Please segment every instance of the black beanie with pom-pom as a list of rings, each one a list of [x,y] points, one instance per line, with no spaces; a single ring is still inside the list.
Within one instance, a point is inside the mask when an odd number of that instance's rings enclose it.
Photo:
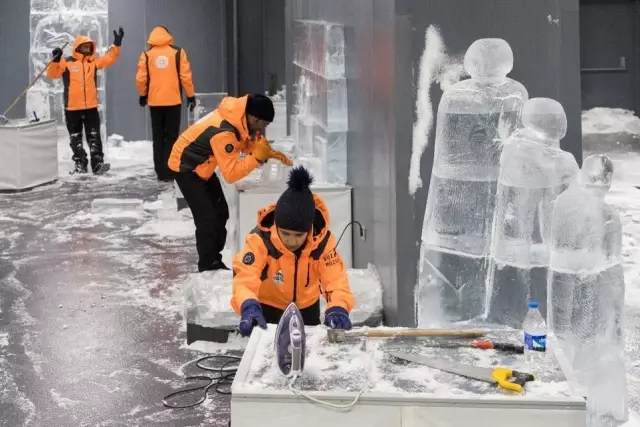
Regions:
[[[303,232],[309,232],[312,227],[316,209],[313,195],[310,186],[314,179],[304,167],[300,166],[294,168],[290,171],[286,189],[277,201],[275,209],[275,223],[277,227],[292,231]]]

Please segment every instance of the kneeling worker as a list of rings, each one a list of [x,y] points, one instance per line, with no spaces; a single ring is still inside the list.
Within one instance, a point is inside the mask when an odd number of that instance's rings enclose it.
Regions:
[[[320,325],[320,299],[321,292],[328,303],[325,312],[325,325],[338,329],[351,329],[349,314],[354,305],[354,298],[349,285],[347,274],[342,258],[336,251],[336,239],[329,230],[329,215],[325,204],[319,195],[312,193],[309,187],[313,179],[305,168],[299,167],[291,170],[287,188],[275,204],[259,211],[257,227],[247,236],[244,249],[233,259],[233,295],[230,304],[241,317],[239,329],[243,336],[248,336],[256,324],[263,328],[269,323],[278,323],[284,310],[291,302],[295,302],[301,310],[305,325]]]
[[[227,97],[222,100],[217,109],[204,119],[194,124],[179,136],[172,149],[168,162],[169,169],[177,173],[175,180],[192,212],[196,229],[195,233],[197,250],[199,256],[198,271],[228,269],[222,261],[221,253],[224,248],[227,235],[226,224],[229,218],[229,210],[219,179],[215,173],[217,167],[227,183],[232,183],[246,176],[257,167],[273,157],[288,165],[292,164],[290,160],[280,152],[272,149],[264,137],[258,137],[252,144],[250,137],[264,132],[265,128],[273,121],[275,113],[272,101],[264,95],[256,94],[239,98]],[[248,155],[241,159],[241,154]]]

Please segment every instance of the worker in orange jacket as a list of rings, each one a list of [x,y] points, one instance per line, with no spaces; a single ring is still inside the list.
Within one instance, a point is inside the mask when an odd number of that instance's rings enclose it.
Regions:
[[[100,57],[96,56],[96,44],[90,37],[78,35],[75,40],[71,56],[67,58],[62,58],[63,53],[61,49],[57,48],[52,51],[53,59],[47,70],[47,77],[54,79],[63,78],[64,100],[66,126],[70,135],[70,145],[73,152],[72,158],[76,166],[71,173],[88,173],[87,154],[83,147],[83,127],[85,133],[90,152],[90,161],[92,172],[96,174],[103,174],[110,169],[110,164],[104,162],[104,156],[100,130],[100,119],[98,109],[97,71],[109,67],[117,61],[124,32],[121,26],[118,32],[114,31],[114,41],[105,56]]]
[[[198,268],[200,272],[209,270],[228,269],[222,261],[221,253],[227,240],[226,223],[229,218],[228,206],[219,179],[215,173],[217,167],[227,183],[232,183],[246,176],[257,167],[271,158],[275,158],[290,166],[292,162],[281,153],[272,149],[264,137],[258,137],[274,119],[275,112],[272,101],[264,95],[254,94],[239,98],[227,97],[223,99],[216,110],[203,120],[194,124],[179,136],[172,149],[168,163],[169,169],[176,173],[175,180],[192,212],[196,229],[195,233],[197,250],[199,255]],[[255,142],[250,141],[253,135]]]
[[[172,181],[174,175],[172,171],[168,169],[167,164],[173,145],[177,139],[180,132],[182,97],[183,89],[186,94],[189,109],[193,110],[196,103],[195,92],[190,65],[186,51],[182,48],[173,45],[173,37],[165,27],[160,26],[153,29],[148,38],[149,49],[141,53],[138,64],[136,78],[136,85],[140,96],[139,101],[140,106],[149,106],[152,130],[154,166],[158,180],[165,181]]]
[[[286,307],[293,301],[300,308],[305,325],[320,325],[320,294],[326,298],[325,323],[329,328],[351,329],[349,314],[354,305],[354,297],[350,288],[345,266],[341,257],[336,250],[337,243],[334,235],[329,230],[329,214],[325,204],[319,195],[312,193],[309,187],[313,180],[308,171],[302,167],[291,169],[287,188],[275,204],[259,211],[257,227],[246,237],[245,248],[233,259],[233,292],[231,303],[233,308],[241,317],[239,328],[242,336],[249,336],[255,324],[266,329],[266,323],[278,323]]]

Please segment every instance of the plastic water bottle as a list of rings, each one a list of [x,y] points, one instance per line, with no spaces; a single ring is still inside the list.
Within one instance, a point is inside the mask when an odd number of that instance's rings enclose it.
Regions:
[[[543,368],[546,352],[547,325],[538,308],[539,306],[537,302],[530,302],[529,306],[529,310],[526,316],[523,324],[524,336],[524,350],[525,360],[532,373],[539,373]]]

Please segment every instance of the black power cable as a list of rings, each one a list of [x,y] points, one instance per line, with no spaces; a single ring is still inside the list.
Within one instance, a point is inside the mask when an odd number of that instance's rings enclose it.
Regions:
[[[211,355],[200,358],[195,361],[197,367],[205,371],[216,373],[216,376],[212,377],[205,375],[190,376],[185,378],[188,381],[196,380],[203,381],[208,381],[207,385],[179,390],[168,395],[163,398],[163,405],[168,408],[177,409],[191,408],[202,404],[207,398],[209,390],[214,386],[216,392],[220,394],[227,395],[231,394],[230,388],[235,377],[238,367],[229,365],[240,363],[241,357],[229,355]],[[204,391],[201,397],[196,403],[184,405],[174,405],[169,403],[168,400],[177,396],[191,393],[198,390]],[[219,367],[214,367],[204,366],[202,363],[207,360],[221,360],[222,358],[228,360]]]
[[[360,222],[355,220],[354,220],[350,222],[344,227],[344,228],[337,242],[336,247],[338,246],[348,227],[354,225],[352,224],[357,224],[359,227],[359,231],[360,237],[364,237],[364,228]]]

